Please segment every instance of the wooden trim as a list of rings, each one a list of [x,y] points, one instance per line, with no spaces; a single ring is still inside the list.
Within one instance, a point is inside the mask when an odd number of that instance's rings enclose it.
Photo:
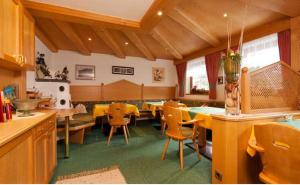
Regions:
[[[251,0],[251,5],[267,10],[269,10],[273,12],[275,12],[291,17],[295,17],[300,15],[299,9],[300,7],[298,2],[298,6],[294,6],[296,3],[287,3],[284,1],[265,0]],[[295,2],[297,1],[298,0],[295,0]],[[239,0],[241,1],[243,0]]]
[[[202,26],[195,20],[186,13],[178,8],[175,9],[175,10],[171,12],[168,16],[190,31],[196,35],[201,39],[207,42],[211,45],[216,47],[217,46],[221,43],[220,42],[217,37],[214,36]]]
[[[99,27],[93,26],[91,26],[91,27],[99,38],[100,38],[105,42],[108,47],[112,49],[116,56],[120,58],[124,58],[126,57],[125,53],[119,45],[115,39],[112,35],[107,29]]]
[[[58,28],[58,29],[62,31],[65,35],[74,45],[79,51],[81,53],[84,55],[91,55],[90,51],[89,50],[84,44],[84,43],[75,31],[74,31],[72,27],[69,23],[58,21],[53,21],[54,23]]]
[[[92,85],[88,86],[72,85],[70,87],[70,92],[72,101],[101,101],[102,99],[102,90],[101,86],[94,85],[93,87]]]
[[[154,2],[143,17],[140,23],[142,29],[146,31],[151,31],[161,20],[163,16],[168,14],[171,10],[173,10],[176,5],[183,1],[184,0],[155,0]],[[163,13],[163,15],[162,16],[158,16],[157,13],[158,11],[162,11]]]
[[[153,55],[147,47],[145,43],[143,43],[143,42],[137,34],[133,32],[125,31],[124,32],[124,33],[127,37],[136,47],[148,60],[155,61],[155,57]]]
[[[177,59],[181,59],[183,58],[181,54],[174,46],[174,45],[169,42],[165,37],[161,31],[156,28],[155,28],[152,33],[152,37],[156,40],[167,50]]]
[[[246,42],[260,38],[271,34],[290,29],[290,19],[288,18],[289,19],[284,19],[261,26],[247,31],[246,32],[244,36],[244,42]],[[215,47],[208,48],[196,51],[188,55],[184,56],[184,58],[180,60],[176,60],[174,61],[175,65],[186,62],[193,59],[209,54],[226,49],[227,47],[227,40],[223,40],[219,46]],[[232,37],[232,46],[234,46],[238,44],[240,35],[237,35]]]
[[[35,32],[36,36],[40,39],[38,40],[41,40],[51,52],[57,53],[58,51],[58,49],[54,43],[50,40],[48,36],[45,35],[45,34],[37,24],[35,26]]]
[[[124,28],[124,27],[132,29],[139,29],[140,27],[140,22],[110,16],[92,13],[84,11],[76,10],[68,8],[52,5],[41,3],[31,1],[27,0],[23,0],[23,5],[28,9],[30,9],[31,14],[38,17],[42,17],[47,18],[54,19],[67,22],[71,22],[75,23],[93,25],[104,25],[113,28]]]

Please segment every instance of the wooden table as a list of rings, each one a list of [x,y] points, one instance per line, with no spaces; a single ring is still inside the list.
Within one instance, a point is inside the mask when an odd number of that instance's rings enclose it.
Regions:
[[[56,109],[57,113],[57,118],[61,118],[65,119],[65,137],[64,141],[65,147],[65,156],[63,157],[68,158],[69,158],[69,131],[70,117],[74,115],[75,113],[75,109]]]

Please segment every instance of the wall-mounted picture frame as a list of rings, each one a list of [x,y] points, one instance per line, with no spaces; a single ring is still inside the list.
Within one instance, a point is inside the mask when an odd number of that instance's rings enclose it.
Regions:
[[[222,85],[224,83],[223,80],[223,76],[219,76],[218,79],[218,85]]]
[[[165,78],[165,68],[153,67],[152,70],[152,81],[155,83],[159,83],[164,82]]]
[[[93,65],[80,65],[76,64],[75,69],[75,79],[78,80],[95,80],[96,77],[95,72],[95,66]]]
[[[132,67],[116,66],[112,66],[112,74],[127,75],[134,75],[134,68]]]

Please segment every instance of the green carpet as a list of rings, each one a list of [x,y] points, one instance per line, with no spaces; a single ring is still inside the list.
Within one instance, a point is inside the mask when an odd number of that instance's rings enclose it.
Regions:
[[[152,127],[150,122],[144,121],[138,123],[137,127],[130,126],[130,133],[129,144],[126,146],[123,135],[114,135],[109,146],[106,145],[107,137],[102,134],[99,129],[95,129],[86,136],[84,145],[71,144],[70,149],[70,159],[63,159],[63,144],[58,144],[58,165],[51,182],[55,183],[57,176],[66,175],[83,171],[96,169],[118,165],[125,178],[128,183],[139,183],[143,184],[148,183],[164,183],[168,184],[179,183],[189,184],[194,183],[211,183],[211,161],[203,157],[199,162],[195,153],[189,148],[185,146],[184,149],[184,170],[179,170],[178,147],[178,143],[174,141],[170,143],[165,161],[160,160],[161,153],[166,139],[160,135],[160,131]]]

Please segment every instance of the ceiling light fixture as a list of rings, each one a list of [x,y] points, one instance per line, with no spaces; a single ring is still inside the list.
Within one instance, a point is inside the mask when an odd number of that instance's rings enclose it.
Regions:
[[[127,42],[124,43],[126,46],[130,44]]]
[[[226,13],[224,13],[223,16],[225,18],[229,15]]]
[[[163,12],[162,11],[158,11],[157,14],[158,16],[162,16],[163,14]]]
[[[88,38],[88,41],[92,41],[92,38]]]

